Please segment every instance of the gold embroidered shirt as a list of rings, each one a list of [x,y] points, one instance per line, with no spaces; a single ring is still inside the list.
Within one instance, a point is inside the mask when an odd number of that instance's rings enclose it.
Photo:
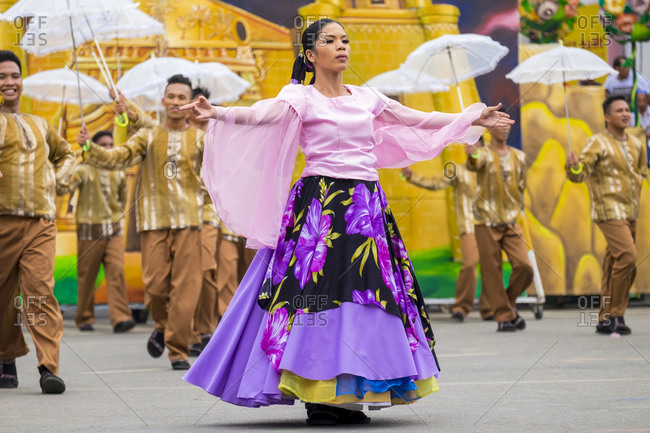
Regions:
[[[57,194],[62,195],[79,189],[79,196],[77,201],[76,214],[77,231],[79,240],[95,240],[104,237],[120,236],[122,232],[122,222],[126,200],[126,181],[124,173],[120,171],[111,171],[80,163],[75,169],[68,185],[57,188]]]
[[[475,224],[492,226],[506,224],[512,224],[516,222],[517,217],[523,208],[523,194],[526,187],[525,178],[527,168],[525,160],[525,155],[522,151],[508,146],[508,152],[504,157],[486,145],[480,149],[480,154],[478,158],[468,156],[466,164],[468,170],[477,172],[477,191],[474,206],[474,214]]]
[[[639,215],[639,205],[642,182],[647,173],[646,146],[635,136],[628,134],[628,140],[618,140],[608,133],[604,132],[595,135],[589,139],[582,151],[579,160],[582,165],[582,171],[576,175],[568,167],[566,171],[568,179],[574,182],[586,182],[590,195],[592,207],[591,214],[592,220],[599,222],[614,220],[637,220]]]
[[[206,197],[206,202],[203,208],[203,224],[210,225],[217,228],[221,228],[221,220],[217,213],[211,200],[208,194]]]
[[[55,199],[55,184],[66,184],[73,171],[76,158],[69,143],[57,135],[55,130],[42,118],[28,114],[0,112],[0,171],[3,176],[0,180],[0,214],[30,217],[42,217],[54,221],[56,212]]]
[[[142,128],[125,143],[112,150],[107,150],[93,144],[86,156],[89,164],[112,170],[121,170],[141,163],[137,178],[135,194],[137,228],[139,232],[152,230],[167,229],[198,228],[202,227],[202,208],[205,202],[203,184],[201,177],[201,169],[203,154],[203,132],[191,126],[182,131],[169,131],[160,125],[150,129]]]
[[[469,233],[474,233],[474,225],[473,206],[476,193],[476,175],[472,172],[466,169],[464,165],[456,164],[454,173],[450,177],[445,176],[425,177],[419,174],[413,173],[409,181],[414,184],[427,189],[434,190],[441,190],[450,187],[454,188],[454,197],[456,217],[457,224],[460,236]]]

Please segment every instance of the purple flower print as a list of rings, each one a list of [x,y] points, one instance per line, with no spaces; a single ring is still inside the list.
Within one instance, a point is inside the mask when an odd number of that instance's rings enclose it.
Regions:
[[[296,192],[296,196],[299,197],[301,196],[301,193],[303,185],[302,179],[300,179],[295,183],[294,188]]]
[[[376,238],[378,261],[384,283],[385,283],[394,295],[396,302],[399,302],[398,292],[396,284],[397,280],[394,277],[389,248],[385,237],[379,236],[381,237]]]
[[[378,305],[381,309],[385,310],[385,308],[380,301],[376,299],[375,293],[372,290],[368,289],[364,292],[357,290],[355,290],[352,295],[353,295],[353,302],[361,305],[372,304]]]
[[[397,260],[403,259],[408,257],[404,243],[399,238],[395,237],[391,237],[391,241],[393,248],[394,255],[399,259]]]
[[[406,328],[406,332],[410,348],[412,353],[415,352],[419,345],[419,343],[413,327],[411,326],[410,326]]]
[[[279,284],[283,279],[286,272],[294,250],[295,244],[295,240],[289,239],[288,241],[280,240],[274,255],[272,263],[270,267],[272,268],[272,281],[273,285]]]
[[[378,187],[378,194],[382,210],[384,210],[388,208],[388,204],[387,199],[383,190],[379,184]]]
[[[286,234],[287,227],[294,225],[294,207],[296,196],[300,197],[300,192],[302,188],[302,180],[298,180],[290,194],[289,201],[285,209],[281,222],[281,226],[279,240],[282,241]]]
[[[404,285],[406,292],[410,291],[413,285],[413,278],[410,271],[407,267],[401,267],[401,275]]]
[[[294,273],[302,290],[309,279],[312,272],[319,272],[323,267],[325,262],[327,251],[326,237],[331,227],[331,217],[328,215],[322,215],[322,208],[321,204],[317,199],[313,199],[308,211],[306,219],[301,232],[295,252],[297,260],[294,269]]]
[[[287,310],[284,308],[278,308],[273,314],[268,316],[263,333],[261,343],[261,347],[264,352],[269,358],[274,370],[279,373],[279,366],[287,341],[289,333],[287,328],[289,317]]]
[[[385,236],[385,232],[383,222],[382,209],[378,193],[376,192],[371,194],[367,187],[363,184],[358,184],[354,190],[351,203],[345,213],[346,227],[347,234],[360,234],[367,237],[376,238],[380,236]]]

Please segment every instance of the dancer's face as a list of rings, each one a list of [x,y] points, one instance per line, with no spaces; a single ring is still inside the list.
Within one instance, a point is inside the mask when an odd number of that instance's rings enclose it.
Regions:
[[[511,130],[511,126],[510,125],[506,125],[504,126],[499,126],[490,128],[490,132],[493,138],[494,138],[498,141],[502,142],[506,142],[509,136]]]
[[[23,90],[23,85],[20,70],[17,64],[12,61],[5,61],[0,63],[0,90],[2,97],[3,104],[15,103],[19,101]]]
[[[305,54],[314,66],[318,74],[318,69],[336,72],[341,72],[347,69],[347,65],[350,55],[350,49],[349,40],[343,28],[338,23],[328,23],[322,29],[318,36],[314,49],[307,50]]]
[[[631,116],[630,110],[628,105],[626,101],[622,100],[616,100],[611,103],[608,111],[604,116],[607,123],[610,126],[617,129],[622,129],[626,128],[629,124]]]
[[[103,147],[107,149],[112,149],[113,147],[113,141],[112,137],[107,135],[102,135],[104,136],[100,137],[96,143],[98,146]]]
[[[190,103],[191,93],[191,89],[188,85],[180,83],[174,83],[168,85],[165,91],[165,94],[162,100],[162,104],[166,111],[166,114],[169,119],[176,120],[187,118],[188,115],[188,111],[180,111],[179,108],[184,105]]]
[[[630,72],[630,68],[628,67],[619,66],[615,66],[614,69],[617,70],[618,74],[618,78],[619,80],[623,80],[627,78]]]
[[[639,111],[644,112],[648,106],[648,95],[643,93],[639,93],[638,95],[637,93],[637,106],[638,104]]]

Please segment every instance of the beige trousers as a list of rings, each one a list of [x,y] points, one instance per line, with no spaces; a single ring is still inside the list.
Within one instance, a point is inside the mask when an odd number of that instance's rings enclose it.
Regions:
[[[100,266],[103,262],[107,289],[107,296],[110,321],[113,327],[118,323],[133,319],[128,303],[124,267],[124,240],[122,236],[116,236],[92,241],[86,240],[78,240],[78,260],[77,264],[78,296],[75,322],[78,327],[85,324],[91,324],[95,323],[94,310],[95,285]]]
[[[629,300],[630,290],[636,275],[636,248],[635,244],[636,228],[636,221],[614,220],[597,223],[606,240],[607,244],[606,252],[603,262],[603,277],[601,287],[601,304],[599,316],[599,321],[605,321],[614,317],[620,317],[624,316]]]
[[[193,328],[191,343],[201,343],[201,335],[212,333],[216,327],[218,322],[217,312],[217,298],[218,292],[216,279],[218,271],[217,263],[218,257],[218,244],[220,243],[221,235],[220,229],[204,223],[201,233],[202,259],[202,269],[203,275],[202,286],[199,298],[194,315]]]
[[[479,262],[479,254],[475,234],[473,233],[466,233],[460,236],[460,243],[462,259],[461,269],[456,284],[455,302],[451,310],[453,312],[458,312],[466,316],[472,311],[475,297],[478,279],[476,268]],[[492,315],[491,308],[487,299],[482,290],[479,300],[479,309],[481,317],[484,319]]]
[[[495,226],[479,225],[475,226],[476,240],[479,252],[479,259],[481,267],[483,291],[487,302],[492,307],[496,321],[503,322],[514,320],[516,316],[515,310],[516,300],[530,284],[533,278],[533,271],[528,259],[526,246],[522,229],[520,225],[516,223],[512,224]],[[507,290],[504,288],[501,250],[504,250],[512,267],[512,271]]]
[[[199,229],[172,229],[145,231],[141,233],[142,255],[142,273],[145,286],[145,303],[158,331],[164,332],[165,344],[169,351],[169,360],[187,359],[192,331],[193,318],[201,289],[202,276],[201,269],[201,239]]]
[[[217,280],[218,295],[217,310],[217,317],[221,319],[234,295],[237,288],[244,276],[257,251],[245,248],[244,242],[230,240],[226,237],[221,240],[219,248]]]
[[[63,333],[63,321],[58,302],[53,294],[56,235],[57,231],[55,223],[45,219],[8,216],[0,216],[0,313],[0,360],[9,360],[25,355],[29,350],[22,333],[21,323],[24,323],[31,334],[36,350],[39,367],[43,366],[56,375],[58,374],[60,341]]]

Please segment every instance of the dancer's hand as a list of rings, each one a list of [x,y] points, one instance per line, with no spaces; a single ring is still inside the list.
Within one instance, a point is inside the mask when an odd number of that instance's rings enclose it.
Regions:
[[[497,106],[493,106],[485,108],[482,113],[480,118],[474,121],[471,125],[477,126],[481,126],[487,128],[506,126],[512,125],[515,123],[508,114],[498,111],[502,106],[501,102]]]
[[[469,156],[475,153],[477,149],[478,149],[482,146],[478,142],[474,144],[465,144],[465,151],[468,156]]]
[[[185,105],[179,108],[181,111],[192,110],[193,113],[197,120],[205,120],[217,117],[217,110],[204,96],[199,96],[199,98],[194,102]]]
[[[572,152],[567,156],[565,168],[572,168],[577,169],[579,166],[579,161],[575,154]]]
[[[77,136],[77,141],[81,147],[85,146],[86,144],[90,139],[90,135],[85,126],[83,127],[82,127]]]
[[[131,122],[136,123],[139,117],[136,111],[131,109],[125,96],[120,92],[118,97],[115,101],[116,105],[115,109],[116,113],[120,114],[122,113],[126,113],[128,117]]]
[[[402,175],[408,180],[410,180],[412,176],[412,170],[409,168],[411,167],[403,167],[401,171]]]

